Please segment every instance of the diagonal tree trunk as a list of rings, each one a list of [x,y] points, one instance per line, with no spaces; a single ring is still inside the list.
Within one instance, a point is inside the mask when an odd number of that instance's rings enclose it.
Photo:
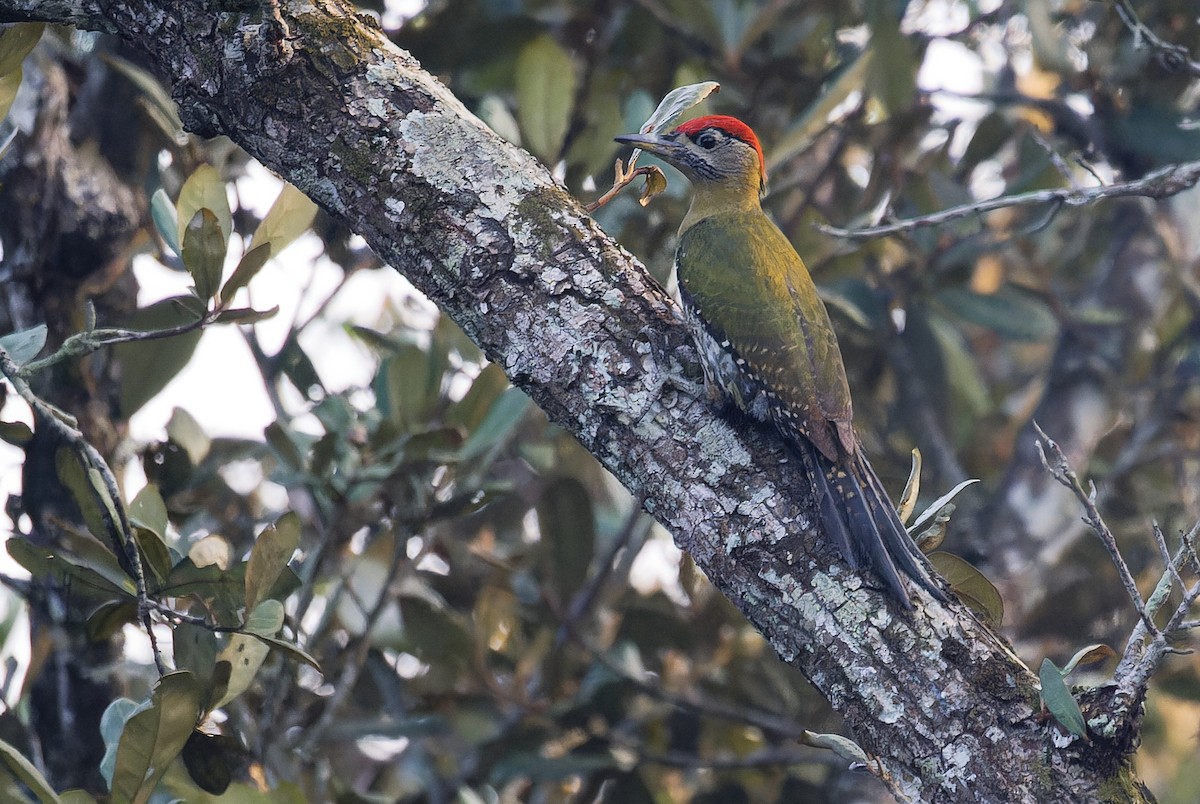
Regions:
[[[962,606],[941,607],[928,600],[910,619],[899,615],[838,562],[818,531],[807,479],[773,436],[744,422],[728,420],[665,382],[690,355],[686,334],[665,294],[636,261],[605,235],[541,164],[487,129],[413,59],[338,0],[240,4],[235,6],[134,0],[0,0],[0,20],[43,19],[114,33],[152,62],[170,87],[190,131],[226,135],[305,192],[370,243],[377,253],[444,309],[556,422],[571,432],[636,494],[714,582],[770,640],[779,655],[802,671],[844,716],[891,790],[902,799],[948,801],[1140,800],[1129,757],[1136,742],[1136,722],[1120,721],[1085,743],[1040,718],[1036,677]],[[1107,711],[1105,690],[1084,705],[1092,718]]]

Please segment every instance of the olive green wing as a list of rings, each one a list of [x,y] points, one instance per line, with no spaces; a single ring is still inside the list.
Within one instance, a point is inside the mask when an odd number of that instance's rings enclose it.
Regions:
[[[838,344],[828,313],[804,264],[786,237],[764,213],[756,211],[714,216],[700,221],[681,236],[677,264],[681,286],[718,340],[728,340],[737,357],[745,361],[747,369],[774,392],[783,406],[812,427],[823,420],[844,426],[848,433],[852,414],[850,394]],[[820,433],[805,433],[826,452]]]

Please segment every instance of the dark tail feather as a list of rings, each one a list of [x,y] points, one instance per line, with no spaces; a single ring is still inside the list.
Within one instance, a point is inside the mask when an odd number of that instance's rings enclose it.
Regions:
[[[870,465],[860,454],[854,457],[853,471],[847,471],[833,464],[813,447],[808,455],[823,526],[842,556],[855,569],[866,567],[882,581],[891,595],[907,610],[913,606],[900,576],[901,571],[943,603],[947,598],[925,569],[923,558],[900,521],[899,516]]]
[[[949,599],[930,574],[928,562],[908,533],[876,473],[860,451],[855,457],[856,468],[870,505],[874,508],[875,521],[889,555],[902,572],[942,603]]]

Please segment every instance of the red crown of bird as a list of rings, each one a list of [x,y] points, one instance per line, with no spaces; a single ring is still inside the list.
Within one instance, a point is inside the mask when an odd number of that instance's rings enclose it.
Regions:
[[[718,129],[727,135],[740,140],[754,148],[758,155],[761,177],[765,186],[767,177],[765,165],[765,158],[760,142],[751,128],[739,119],[726,115],[709,115],[693,119],[678,126],[675,131],[690,137],[705,129],[710,128]]]

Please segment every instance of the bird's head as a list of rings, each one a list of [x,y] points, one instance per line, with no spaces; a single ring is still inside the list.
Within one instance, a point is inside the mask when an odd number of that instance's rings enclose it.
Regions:
[[[700,190],[708,188],[750,187],[758,195],[766,191],[766,171],[762,148],[755,134],[745,123],[731,116],[710,115],[688,121],[664,135],[648,134],[623,135],[616,137],[617,141],[639,147],[661,158],[681,171]]]

